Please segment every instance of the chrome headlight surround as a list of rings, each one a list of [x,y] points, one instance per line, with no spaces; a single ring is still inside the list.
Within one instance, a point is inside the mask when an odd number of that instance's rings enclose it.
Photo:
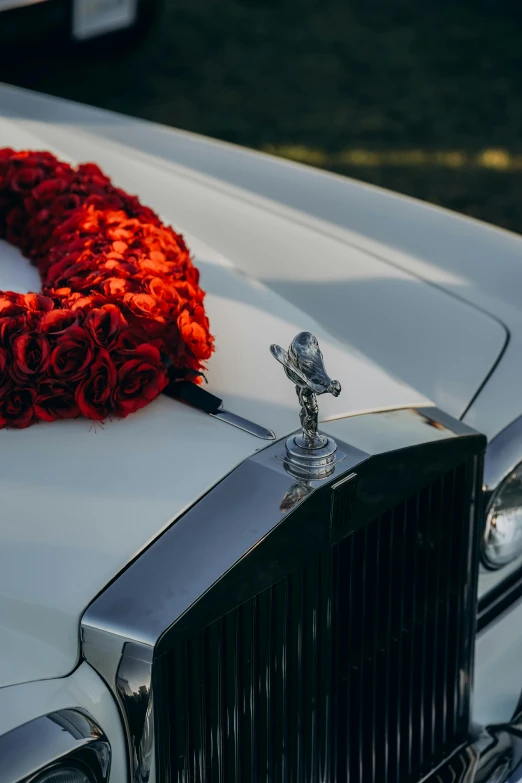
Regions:
[[[490,499],[486,509],[482,558],[484,566],[491,570],[496,570],[510,564],[522,554],[522,462],[504,479]]]
[[[486,452],[484,476],[484,536],[481,560],[484,568],[488,570],[499,570],[513,562],[522,555],[522,415],[498,434],[489,444]],[[520,496],[520,504],[516,501]]]
[[[111,758],[111,749],[107,738],[98,725],[86,714],[77,710],[68,709],[48,714],[28,722],[0,736],[0,783],[39,783],[46,780],[45,774],[68,769],[78,771],[77,780],[87,779],[92,783],[108,783]]]

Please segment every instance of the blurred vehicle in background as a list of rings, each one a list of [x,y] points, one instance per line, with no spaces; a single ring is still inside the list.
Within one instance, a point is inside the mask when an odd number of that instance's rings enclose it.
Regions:
[[[148,30],[149,24],[158,5],[158,0],[0,0],[0,45],[27,43],[44,45],[58,38],[65,41],[81,42],[109,36],[118,40],[134,40],[141,36]]]

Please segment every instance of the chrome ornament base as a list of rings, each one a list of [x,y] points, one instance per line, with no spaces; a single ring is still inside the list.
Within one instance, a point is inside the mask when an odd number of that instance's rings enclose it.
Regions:
[[[288,461],[295,465],[299,465],[303,467],[326,467],[335,462],[335,454],[337,450],[337,445],[334,440],[325,436],[319,436],[317,439],[317,445],[313,444],[309,444],[302,434],[289,437],[286,442],[286,452]]]
[[[345,458],[345,454],[338,451],[336,442],[331,438],[324,436],[324,445],[315,447],[307,445],[301,434],[290,436],[286,441],[285,453],[281,454],[278,458],[282,460],[288,473],[295,477],[309,480],[326,478],[333,473],[336,465]]]

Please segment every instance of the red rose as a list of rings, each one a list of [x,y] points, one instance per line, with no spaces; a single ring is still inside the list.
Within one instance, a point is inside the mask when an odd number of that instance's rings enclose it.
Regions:
[[[42,332],[48,335],[58,336],[71,326],[78,324],[78,313],[67,309],[53,309],[43,315],[40,321],[39,327]]]
[[[25,314],[14,317],[0,317],[0,344],[5,349],[9,349],[11,346],[16,336],[28,330],[29,326],[29,322]]]
[[[204,295],[201,289],[195,287],[187,281],[176,281],[176,291],[181,300],[194,306],[202,302]]]
[[[56,345],[51,354],[51,369],[56,378],[70,382],[81,379],[85,374],[86,370],[92,362],[94,357],[94,346],[92,336],[83,328],[79,326],[70,326],[63,334],[58,337]]]
[[[162,363],[158,349],[148,344],[144,344],[131,353],[125,356],[126,361],[121,365],[118,371],[118,381],[112,397],[114,409],[117,414],[123,417],[145,406],[162,392],[169,382],[166,369]]]
[[[150,344],[151,342],[147,337],[146,333],[142,330],[137,328],[129,328],[120,333],[115,344],[114,349],[118,355],[122,358],[122,354],[126,354],[130,352],[134,352],[137,348],[146,343]]]
[[[30,388],[13,387],[6,390],[0,398],[0,417],[4,419],[6,426],[9,426],[22,429],[30,425],[34,419],[34,403],[36,395],[34,389]]]
[[[102,178],[105,183],[110,183],[110,180],[105,176],[100,168],[96,164],[92,163],[83,163],[78,166],[78,174],[85,174],[91,176]]]
[[[83,270],[87,272],[91,270],[92,260],[87,255],[81,260],[71,254],[67,254],[67,256],[49,266],[46,275],[46,284],[58,289],[64,282],[68,283],[73,273]],[[75,290],[75,286],[71,284],[72,289]]]
[[[126,293],[123,299],[125,304],[134,315],[141,317],[154,318],[161,317],[161,308],[159,303],[152,295],[140,293]]]
[[[174,287],[161,279],[157,277],[153,277],[144,281],[144,283],[147,289],[154,298],[161,300],[167,304],[171,308],[176,307],[179,303],[180,299]]]
[[[74,311],[79,310],[89,310],[94,307],[102,305],[106,303],[106,299],[102,295],[98,294],[87,296],[78,292],[74,292],[63,300],[65,306]]]
[[[33,293],[29,293],[22,296],[21,301],[26,310],[47,312],[53,309],[53,300],[41,294]]]
[[[32,192],[33,197],[38,201],[43,202],[48,202],[54,200],[55,198],[66,190],[68,184],[66,178],[50,178],[42,182],[33,189]]]
[[[0,317],[16,316],[24,313],[24,308],[20,304],[18,300],[12,295],[0,295]]]
[[[29,192],[41,182],[45,175],[44,169],[36,166],[29,167],[25,166],[12,169],[6,179],[6,185],[13,191],[17,193],[24,194]]]
[[[13,362],[10,368],[10,373],[14,381],[21,384],[29,382],[41,375],[45,372],[49,364],[50,358],[50,346],[45,336],[37,333],[20,334],[13,340],[12,351]]]
[[[200,276],[200,272],[198,268],[189,263],[185,271],[185,275],[187,282],[191,283],[195,287],[199,285]]]
[[[18,208],[13,208],[7,215],[5,219],[5,239],[9,242],[20,248],[21,250],[25,250],[28,244],[28,239],[25,232],[26,218],[24,211]]]
[[[86,329],[91,333],[96,343],[102,347],[109,348],[113,346],[122,332],[128,325],[119,308],[113,304],[106,304],[99,308],[95,308],[87,313],[84,324]]]
[[[5,147],[7,148],[0,148],[0,163],[2,164],[8,161],[10,162],[13,157],[15,153],[13,149],[9,148]]]
[[[22,427],[38,418],[49,420],[75,416],[81,411],[87,417],[101,419],[114,408],[124,416],[156,397],[168,381],[161,359],[162,352],[168,354],[177,367],[200,371],[202,361],[211,355],[213,343],[203,305],[204,292],[199,288],[199,273],[193,265],[182,236],[162,224],[157,214],[118,188],[92,163],[74,168],[47,152],[0,150],[0,235],[17,246],[38,267],[42,280],[42,293],[0,292],[0,428],[8,421]]]
[[[36,418],[46,421],[54,421],[58,419],[64,419],[75,418],[80,415],[80,410],[75,400],[73,391],[66,385],[57,381],[51,380],[44,382],[39,386],[34,407]]]
[[[82,415],[88,418],[101,421],[108,415],[110,408],[110,398],[115,386],[117,379],[116,369],[109,355],[104,349],[100,349],[95,360],[89,369],[88,377],[80,383],[75,392],[75,398]]]
[[[210,357],[212,349],[211,339],[208,330],[208,323],[202,307],[197,305],[192,313],[185,309],[178,318],[178,327],[182,336],[190,350],[197,359],[204,360]]]
[[[54,199],[51,205],[51,212],[54,217],[61,217],[65,214],[70,212],[75,209],[80,205],[81,201],[78,195],[71,193],[64,193],[63,195],[59,195],[56,199]]]
[[[100,286],[101,290],[105,296],[122,296],[134,288],[131,280],[112,277],[103,281]]]

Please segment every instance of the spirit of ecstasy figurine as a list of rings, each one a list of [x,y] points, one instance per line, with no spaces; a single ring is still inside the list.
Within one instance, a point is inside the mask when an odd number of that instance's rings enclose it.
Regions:
[[[318,432],[318,408],[317,396],[327,392],[336,397],[341,393],[340,381],[330,379],[326,372],[322,354],[316,337],[308,332],[302,332],[295,337],[287,352],[274,343],[270,347],[271,354],[284,366],[286,375],[296,385],[296,391],[301,407],[300,416],[302,431],[300,435],[287,439],[287,458],[290,463],[305,466],[324,467],[333,463],[336,446],[335,442]]]

